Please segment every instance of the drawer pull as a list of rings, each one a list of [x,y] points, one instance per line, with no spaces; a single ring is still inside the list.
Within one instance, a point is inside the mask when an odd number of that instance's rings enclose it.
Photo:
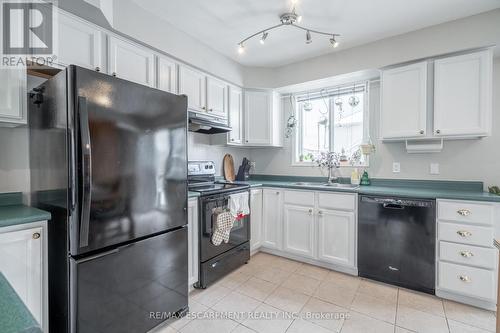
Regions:
[[[36,232],[37,233],[33,233],[32,238],[35,239],[39,239],[41,235],[40,233]]]
[[[309,209],[308,211],[309,215],[312,215],[313,213],[313,209]]]
[[[471,215],[471,211],[467,209],[461,209],[457,211],[458,214],[462,216],[466,217],[470,215]]]
[[[458,232],[457,230],[457,234],[464,238],[469,237],[473,234],[472,233],[468,231],[459,230]]]
[[[465,258],[468,258],[473,257],[473,253],[469,251],[460,251],[460,255]]]
[[[459,275],[458,277],[461,281],[469,283],[467,282],[471,282],[471,280],[468,276],[464,275]]]

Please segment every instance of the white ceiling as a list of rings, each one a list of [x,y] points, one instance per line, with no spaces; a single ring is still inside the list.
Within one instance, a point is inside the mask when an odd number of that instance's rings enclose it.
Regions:
[[[270,32],[265,45],[260,45],[258,36],[246,43],[246,52],[242,55],[237,54],[237,43],[244,38],[258,31],[279,23],[279,15],[291,9],[291,0],[132,0],[137,4],[223,54],[246,66],[274,67],[325,54],[330,52],[334,52],[326,36],[313,35],[313,43],[305,45],[305,32],[291,27],[282,27]],[[490,10],[500,7],[500,0],[298,0],[297,12],[303,16],[302,25],[312,29],[338,33],[342,35],[338,40],[341,44],[335,51],[359,45]]]

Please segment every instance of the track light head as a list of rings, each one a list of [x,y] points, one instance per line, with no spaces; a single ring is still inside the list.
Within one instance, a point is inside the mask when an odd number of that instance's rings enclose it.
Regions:
[[[260,43],[263,44],[265,44],[265,41],[268,36],[268,32],[264,32],[262,35],[261,40],[260,38]]]
[[[334,34],[331,39],[330,37],[330,42],[334,48],[338,47],[339,43],[336,40]]]
[[[238,43],[238,52],[239,54],[243,54],[245,52],[245,48],[243,44],[244,43],[240,43],[239,45]]]
[[[310,31],[307,31],[306,34],[306,44],[310,44],[312,43],[312,39]]]

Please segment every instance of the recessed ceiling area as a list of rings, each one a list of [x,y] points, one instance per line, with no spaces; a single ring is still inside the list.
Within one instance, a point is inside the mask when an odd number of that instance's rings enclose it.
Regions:
[[[279,17],[282,13],[290,11],[292,7],[292,0],[251,0],[246,1],[224,0],[200,0],[178,1],[152,0],[131,0],[138,5],[223,54],[246,66],[259,67],[275,67],[359,45],[487,11],[500,7],[500,0],[426,0],[412,1],[390,0],[296,0],[297,13],[303,16],[301,24],[311,29],[339,33],[340,46],[334,50],[326,36],[313,35],[311,44],[305,44],[306,36],[304,31],[285,26],[270,32],[265,44],[261,46],[258,36],[245,44],[245,54],[239,55],[237,51],[237,45],[239,41],[258,31],[279,23]]]

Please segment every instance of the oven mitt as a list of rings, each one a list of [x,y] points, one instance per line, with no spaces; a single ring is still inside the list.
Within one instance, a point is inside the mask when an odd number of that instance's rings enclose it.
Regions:
[[[223,240],[226,244],[229,240],[230,232],[232,228],[234,223],[234,219],[232,215],[229,211],[217,211],[219,212],[214,212],[213,216],[214,222],[214,231],[212,235],[211,240],[214,245],[219,246]]]

